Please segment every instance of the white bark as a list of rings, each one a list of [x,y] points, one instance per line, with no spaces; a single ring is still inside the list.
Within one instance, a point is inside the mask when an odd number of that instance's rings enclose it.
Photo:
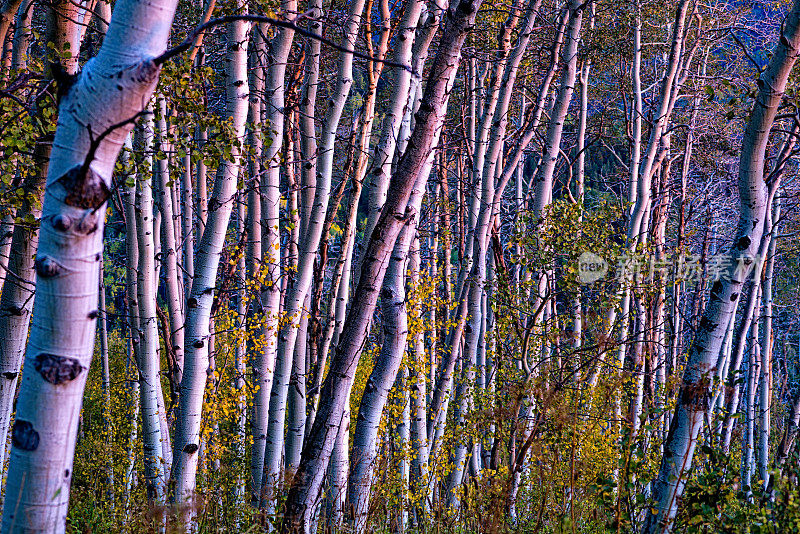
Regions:
[[[167,143],[166,101],[162,96],[158,101],[159,112],[156,125],[157,133],[157,149],[165,155],[165,159],[159,159],[155,162],[153,178],[159,177],[159,209],[161,213],[161,260],[165,274],[167,305],[169,316],[169,324],[171,343],[177,368],[174,379],[180,384],[184,362],[184,318],[183,297],[181,289],[183,285],[182,275],[178,266],[178,244],[175,212],[173,200],[174,190],[169,174],[169,161],[166,155],[170,152]]]
[[[4,462],[7,456],[6,445],[8,432],[19,375],[23,361],[25,344],[28,338],[28,330],[33,306],[36,277],[34,262],[39,234],[38,223],[31,225],[24,220],[28,217],[39,219],[41,212],[37,205],[40,201],[47,168],[46,160],[43,165],[37,167],[36,174],[27,180],[23,187],[26,193],[24,203],[16,212],[22,221],[16,224],[12,223],[13,232],[10,241],[8,264],[0,300],[0,359],[0,461]],[[38,145],[37,156],[47,158],[47,151]]]
[[[314,263],[321,236],[329,196],[331,179],[333,174],[334,144],[340,119],[352,85],[352,69],[353,55],[343,51],[340,55],[337,83],[330,100],[327,116],[323,127],[317,164],[318,171],[313,209],[306,235],[302,236],[302,251],[296,276],[290,281],[284,305],[285,322],[278,334],[278,350],[270,400],[270,417],[265,460],[266,470],[265,489],[270,503],[274,503],[272,495],[280,477],[280,463],[284,447],[284,430],[287,399],[290,375],[302,308],[312,280]],[[354,49],[361,21],[365,0],[356,0],[350,3],[343,41],[346,49]],[[286,449],[287,456],[299,460],[299,451]],[[267,509],[272,512],[274,505],[268,504]]]
[[[27,67],[28,54],[32,35],[33,0],[23,0],[18,9],[15,19],[15,27],[12,50],[12,58],[11,67],[12,71],[19,71]]]
[[[162,440],[158,400],[159,396],[160,366],[158,323],[156,308],[157,283],[155,262],[153,176],[143,176],[139,174],[136,198],[136,232],[138,240],[137,294],[140,341],[138,362],[141,402],[142,429],[145,475],[148,497],[157,503],[163,501],[166,483],[161,454],[161,444]],[[152,152],[154,136],[152,120],[146,120],[141,128],[140,147],[147,154]],[[148,157],[149,166],[152,170],[152,158]]]
[[[401,231],[389,260],[381,295],[381,304],[383,312],[384,343],[366,385],[359,408],[351,456],[352,465],[348,487],[348,509],[352,515],[351,519],[355,532],[363,532],[367,527],[370,491],[374,480],[374,469],[380,443],[378,438],[379,427],[390,389],[395,382],[405,351],[408,332],[408,318],[406,306],[405,275],[410,247],[416,232],[416,223],[412,220],[407,223]],[[414,212],[419,212],[425,188],[428,172],[422,171],[409,200],[409,205]],[[433,157],[432,153],[429,157],[432,164]],[[425,170],[429,171],[430,163]]]
[[[302,532],[310,522],[320,488],[353,380],[356,367],[385,272],[389,256],[406,218],[415,215],[407,210],[409,197],[432,148],[438,142],[450,91],[454,81],[467,28],[471,26],[481,2],[457,0],[449,8],[437,55],[433,65],[412,136],[392,178],[386,203],[376,226],[380,231],[373,231],[362,265],[360,281],[327,377],[323,385],[319,410],[303,453],[300,465],[287,501],[284,529],[291,532]]]
[[[96,325],[99,265],[102,258],[103,213],[116,157],[131,125],[115,128],[90,150],[90,142],[112,126],[134,118],[151,96],[160,70],[151,60],[164,50],[176,4],[174,0],[137,1],[120,0],[116,5],[106,38],[98,55],[90,61],[60,103],[58,124],[49,168],[36,266],[38,277],[32,324],[18,401],[12,452],[6,490],[6,504],[3,515],[3,532],[64,531],[77,426],[86,374],[92,356]]]
[[[202,407],[209,366],[209,352],[211,348],[210,316],[220,258],[228,225],[234,204],[238,177],[241,166],[241,156],[238,144],[232,144],[230,160],[222,161],[214,186],[213,200],[198,249],[193,283],[187,309],[185,368],[181,384],[180,405],[181,418],[176,434],[173,463],[173,478],[176,483],[174,499],[180,503],[191,503],[195,489],[202,414]],[[233,135],[241,142],[244,138],[248,104],[247,55],[247,38],[249,23],[237,20],[227,25],[226,117],[231,123]],[[191,513],[191,507],[186,507],[186,511]]]
[[[393,68],[390,86],[394,89],[390,99],[390,104],[383,121],[381,136],[374,153],[372,167],[368,174],[369,188],[369,206],[367,224],[364,232],[365,242],[368,242],[386,199],[393,158],[396,150],[400,127],[408,103],[413,73],[409,70]],[[415,41],[414,36],[423,6],[422,0],[409,0],[404,7],[403,16],[398,29],[395,46],[390,57],[391,61],[405,65],[412,65],[412,47]]]
[[[261,505],[270,513],[274,511],[274,490],[278,481],[283,450],[284,415],[273,412],[273,392],[282,392],[284,401],[279,409],[285,409],[285,400],[291,362],[285,362],[285,382],[275,390],[276,360],[279,348],[279,314],[281,298],[280,248],[281,244],[279,225],[280,217],[280,150],[282,146],[284,129],[285,79],[286,65],[294,37],[294,30],[280,28],[269,46],[269,65],[266,78],[265,93],[266,116],[269,121],[268,141],[264,149],[264,159],[266,167],[262,184],[262,219],[263,261],[268,271],[265,290],[262,294],[265,319],[265,342],[262,357],[258,364],[261,374],[259,388],[264,387],[269,397],[267,418],[268,424],[265,430],[265,448],[264,477],[261,481],[260,492]],[[283,0],[280,5],[283,11],[289,13],[297,10],[297,0]],[[280,427],[276,426],[279,417],[281,422]]]
[[[251,125],[249,140],[252,155],[249,161],[250,177],[253,181],[252,188],[248,195],[247,224],[248,234],[247,249],[248,275],[253,279],[257,277],[262,267],[262,215],[261,211],[262,149],[261,131],[262,127],[262,96],[264,89],[264,68],[256,67],[251,70],[251,87],[249,109],[249,121]],[[268,406],[272,380],[272,367],[274,360],[274,351],[268,353],[267,346],[262,348],[258,343],[253,343],[251,349],[253,400],[252,425],[252,441],[249,485],[251,506],[259,506],[261,485],[263,475],[266,434],[268,423]],[[256,31],[253,35],[251,53],[251,62],[259,66],[264,59],[265,45],[260,32]],[[253,320],[258,321],[257,308],[251,311]],[[272,300],[267,300],[264,305],[268,310],[272,305]],[[265,327],[261,332],[267,336],[271,335]],[[266,361],[268,354],[272,354],[272,360]],[[272,345],[268,337],[265,342]],[[267,295],[274,295],[271,290]]]
[[[685,482],[684,477],[691,463],[699,432],[711,398],[709,375],[720,351],[728,321],[739,298],[743,282],[751,267],[737,269],[740,255],[753,257],[761,240],[768,202],[767,185],[764,180],[764,161],[766,148],[779,105],[800,46],[800,1],[795,1],[783,25],[782,34],[766,69],[760,77],[758,94],[744,134],[739,169],[739,183],[741,206],[739,225],[729,255],[732,265],[728,272],[729,279],[717,281],[713,286],[697,336],[686,366],[658,477],[654,485],[653,494],[658,506],[649,510],[642,533],[669,532]]]
[[[773,317],[773,292],[774,270],[777,237],[776,232],[776,227],[780,218],[780,198],[775,203],[765,222],[765,229],[769,228],[772,235],[766,257],[760,260],[766,262],[762,289],[763,293],[762,302],[763,333],[761,343],[761,367],[759,377],[759,392],[758,451],[758,467],[760,478],[765,488],[769,481],[771,420],[773,390],[772,357],[773,333],[772,329]]]

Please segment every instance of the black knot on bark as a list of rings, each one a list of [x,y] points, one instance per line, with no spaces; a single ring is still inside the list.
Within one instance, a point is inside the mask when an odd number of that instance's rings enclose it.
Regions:
[[[84,368],[79,361],[74,358],[45,353],[41,353],[36,356],[34,360],[34,368],[42,377],[46,381],[52,384],[57,385],[74,380]]]
[[[152,60],[148,59],[138,64],[134,72],[133,79],[139,82],[147,83],[154,82],[160,70],[160,66]]]
[[[475,7],[472,1],[461,1],[458,6],[458,10],[468,15],[473,13],[475,11]]]
[[[52,219],[52,224],[55,229],[61,231],[67,231],[71,228],[73,223],[72,219],[69,215],[65,214],[56,214]]]
[[[715,327],[715,323],[711,321],[707,316],[703,316],[700,322],[698,329],[700,331],[707,332],[711,332]]]
[[[736,246],[741,250],[745,250],[750,247],[751,242],[751,238],[750,240],[749,236],[745,235],[740,238],[739,239]]]
[[[5,378],[9,380],[12,380],[18,376],[18,372],[8,371],[2,373],[3,378]]]
[[[719,294],[722,292],[723,288],[722,282],[718,279],[713,285],[711,291],[711,296],[715,298],[720,298]]]
[[[61,271],[61,267],[56,261],[49,257],[44,255],[42,256],[37,256],[35,263],[35,268],[38,276],[45,278],[56,276]]]
[[[193,347],[196,348],[201,348],[204,346],[204,342],[201,338],[193,342]]]
[[[40,441],[40,438],[38,433],[33,427],[32,423],[22,420],[17,419],[14,424],[12,432],[12,444],[17,448],[27,451],[33,451],[37,449]]]
[[[88,317],[90,319],[94,319],[98,318],[100,314],[99,310],[93,310],[89,312]]]
[[[196,298],[194,297],[190,297],[187,302],[188,307],[191,308],[197,308],[198,304],[198,302]]]
[[[421,113],[429,113],[433,112],[433,108],[432,104],[428,101],[427,100],[423,100],[420,104],[420,106],[418,112]]]
[[[198,449],[199,448],[197,444],[193,443],[189,443],[183,448],[183,452],[187,453],[188,454],[194,454]]]
[[[110,197],[110,192],[104,180],[88,165],[77,165],[66,172],[64,175],[57,179],[66,190],[66,195],[64,201],[67,205],[78,208],[95,210],[101,206]]]
[[[57,85],[57,101],[60,102],[69,92],[72,87],[78,79],[78,75],[69,73],[60,62],[56,61],[57,62],[51,62],[49,66],[54,79]]]
[[[711,392],[709,387],[710,383],[707,377],[704,377],[696,383],[685,383],[681,391],[680,401],[689,411],[700,411],[704,412],[708,411],[712,397]]]

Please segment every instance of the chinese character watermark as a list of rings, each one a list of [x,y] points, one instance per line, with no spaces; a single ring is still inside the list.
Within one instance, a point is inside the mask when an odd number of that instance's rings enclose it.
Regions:
[[[635,280],[642,282],[651,282],[656,278],[665,279],[669,273],[673,273],[676,281],[694,283],[704,280],[715,282],[719,280],[729,281],[733,278],[739,278],[755,264],[759,264],[764,259],[757,256],[745,256],[733,257],[727,254],[718,254],[710,257],[704,262],[700,255],[682,254],[669,258],[655,255],[647,256],[624,253],[615,258],[615,272],[618,279]],[[604,258],[592,252],[585,251],[578,258],[578,281],[582,284],[590,284],[607,277],[610,263]]]

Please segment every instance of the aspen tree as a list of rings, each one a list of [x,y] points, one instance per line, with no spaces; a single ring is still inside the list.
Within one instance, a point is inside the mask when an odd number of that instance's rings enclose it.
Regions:
[[[139,173],[136,194],[135,222],[138,241],[137,294],[139,333],[140,337],[138,366],[139,372],[145,475],[148,497],[156,502],[163,502],[166,481],[161,456],[161,446],[162,440],[158,398],[159,394],[160,370],[159,337],[158,333],[156,292],[157,286],[155,254],[154,202],[153,187],[155,176]],[[144,167],[147,172],[153,169],[154,124],[152,119],[146,119],[138,129],[138,144],[147,155]]]
[[[800,2],[794,2],[784,22],[780,38],[766,69],[759,78],[759,90],[744,133],[741,156],[739,162],[739,184],[741,204],[740,218],[733,244],[727,254],[733,264],[729,269],[729,278],[714,282],[695,343],[689,355],[678,396],[678,402],[664,449],[664,453],[658,477],[654,484],[653,495],[657,505],[649,510],[642,532],[646,534],[670,531],[685,484],[685,472],[691,467],[694,450],[703,419],[709,408],[711,381],[709,377],[724,339],[727,323],[741,293],[744,278],[751,268],[737,270],[739,256],[753,257],[758,249],[768,206],[768,190],[764,178],[764,160],[766,147],[779,105],[800,46]]]
[[[179,383],[184,365],[184,300],[181,289],[183,285],[182,277],[178,264],[179,244],[179,218],[175,217],[174,192],[173,181],[170,176],[168,155],[170,151],[167,141],[167,110],[165,98],[161,97],[157,99],[156,137],[158,152],[157,161],[154,161],[153,178],[158,177],[159,205],[161,215],[161,263],[165,275],[166,295],[169,323],[170,346],[174,353],[169,357],[174,358],[178,373],[175,378]]]
[[[408,333],[408,318],[406,304],[405,276],[409,252],[416,230],[416,225],[412,220],[402,229],[389,260],[381,295],[381,301],[384,323],[384,342],[372,372],[369,377],[359,408],[351,455],[352,463],[348,486],[348,509],[352,514],[354,531],[361,532],[366,529],[370,490],[373,484],[375,464],[379,445],[378,436],[379,426],[391,387],[395,383],[405,352]],[[418,178],[408,204],[414,212],[419,212],[424,194],[430,163],[425,168]],[[429,157],[432,165],[433,152]]]
[[[381,231],[373,230],[363,261],[357,290],[328,374],[323,384],[319,410],[302,454],[301,461],[287,500],[283,531],[304,531],[310,523],[325,471],[344,411],[359,356],[387,265],[388,258],[407,217],[416,216],[406,210],[412,189],[424,166],[431,149],[438,141],[450,90],[453,84],[467,30],[474,22],[480,3],[467,0],[457,0],[450,5],[445,16],[446,22],[419,111],[416,124],[406,149],[391,180],[386,202],[376,225]]]
[[[8,252],[0,299],[0,395],[0,436],[7,436],[20,372],[22,366],[33,306],[36,275],[34,262],[38,244],[42,200],[51,152],[51,136],[46,134],[35,142],[32,175],[24,178],[22,186],[22,202],[11,219],[10,238],[7,242]],[[46,43],[58,50],[67,50],[66,55],[53,65],[68,76],[77,73],[77,58],[80,42],[75,36],[76,23],[68,18],[72,11],[64,12],[64,6],[60,3],[46,9],[47,21]],[[43,120],[42,103],[35,107],[36,120]],[[4,461],[7,456],[6,440],[0,446],[0,456]],[[55,73],[48,67],[47,77],[52,78]],[[27,47],[27,42],[16,45]],[[0,33],[2,30],[2,22],[0,18]]]
[[[312,279],[314,263],[327,207],[333,170],[334,143],[341,115],[352,85],[352,69],[353,53],[341,52],[336,85],[330,100],[326,119],[323,126],[318,155],[314,204],[306,235],[302,236],[302,251],[296,276],[291,281],[287,291],[283,313],[287,319],[278,332],[278,350],[270,400],[270,414],[265,461],[265,491],[270,503],[274,503],[273,494],[279,481],[281,460],[284,450],[284,430],[289,382],[302,308]],[[343,41],[346,49],[353,51],[361,22],[365,0],[357,0],[350,3]],[[299,451],[287,450],[287,456],[294,459],[299,457]],[[267,507],[271,512],[271,504]]]
[[[264,476],[259,487],[251,489],[260,495],[260,503],[269,513],[274,511],[273,491],[278,483],[277,477],[280,470],[280,459],[283,452],[283,425],[279,429],[272,424],[279,416],[273,413],[272,402],[279,344],[278,340],[281,297],[281,266],[280,205],[280,154],[283,141],[285,124],[284,108],[285,102],[285,76],[287,63],[295,32],[287,28],[279,28],[269,45],[268,64],[265,82],[265,115],[269,123],[263,154],[265,168],[261,184],[261,229],[263,261],[267,272],[262,298],[265,329],[265,340],[263,352],[256,364],[261,374],[258,387],[266,390],[256,398],[255,415],[259,420],[258,429],[265,433],[254,437],[265,441]],[[297,0],[282,0],[281,9],[286,14],[297,11]],[[276,450],[275,439],[280,439],[280,444]],[[289,364],[285,381],[288,386]]]
[[[17,405],[3,517],[3,531],[64,531],[78,418],[86,376],[93,349],[97,314],[99,265],[102,258],[102,239],[105,207],[116,157],[133,122],[151,96],[160,70],[154,59],[165,49],[176,4],[173,0],[146,2],[119,0],[102,47],[67,89],[59,107],[59,120],[50,160],[36,262],[37,284],[31,330]]]
[[[247,37],[250,24],[243,19],[227,24],[226,117],[230,122],[232,147],[230,158],[221,163],[214,185],[213,199],[198,247],[194,275],[186,320],[186,356],[180,395],[180,419],[175,441],[172,477],[175,481],[174,498],[177,503],[191,504],[195,491],[203,400],[209,366],[209,355],[212,350],[211,310],[221,254],[229,221],[235,202],[239,173],[242,166],[240,145],[244,138],[248,107],[247,54]]]

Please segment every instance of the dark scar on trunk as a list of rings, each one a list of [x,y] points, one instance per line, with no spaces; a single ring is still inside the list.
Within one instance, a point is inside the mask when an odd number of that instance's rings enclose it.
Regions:
[[[34,368],[42,377],[46,381],[52,384],[57,385],[71,381],[77,377],[84,368],[76,359],[47,353],[41,353],[36,356],[34,362]]]

